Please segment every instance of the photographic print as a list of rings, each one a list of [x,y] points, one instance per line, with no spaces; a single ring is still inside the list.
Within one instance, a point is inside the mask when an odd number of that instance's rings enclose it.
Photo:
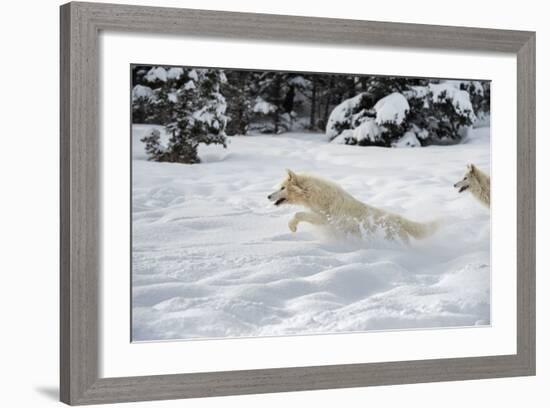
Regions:
[[[321,73],[134,64],[131,68],[131,225],[132,341],[152,341],[349,333],[370,331],[487,326],[491,324],[490,211],[490,80],[404,77],[343,73]]]

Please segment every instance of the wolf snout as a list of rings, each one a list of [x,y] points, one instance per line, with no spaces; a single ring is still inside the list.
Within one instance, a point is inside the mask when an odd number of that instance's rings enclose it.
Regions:
[[[469,184],[462,182],[464,181],[460,181],[454,184],[454,188],[458,189],[458,192],[461,193],[469,188]]]

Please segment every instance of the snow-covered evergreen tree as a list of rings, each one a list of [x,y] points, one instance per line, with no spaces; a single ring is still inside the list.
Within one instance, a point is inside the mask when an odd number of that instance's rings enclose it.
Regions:
[[[178,86],[176,79],[173,75],[169,75],[177,68],[153,67],[146,68],[144,67],[139,67],[138,72],[134,76],[134,81],[135,85],[132,91],[132,117],[134,123],[150,123],[166,125],[169,122],[175,99],[174,94]]]
[[[191,164],[200,162],[197,150],[199,144],[220,144],[226,146],[225,126],[227,122],[225,97],[220,93],[220,85],[226,81],[225,73],[221,70],[205,69],[182,69],[176,73],[173,72],[172,82],[180,86],[166,91],[168,101],[174,105],[168,111],[170,120],[166,127],[167,132],[170,136],[166,146],[162,143],[158,134],[152,134],[142,139],[145,144],[150,159],[156,161],[187,163]],[[170,83],[169,74],[165,83]]]
[[[132,92],[132,119],[133,123],[147,123],[149,117],[152,113],[150,108],[153,95],[153,91],[150,87],[138,84],[133,87]]]
[[[175,101],[174,94],[177,91],[172,87],[176,84],[166,83],[153,90],[153,97],[151,98],[150,111],[148,118],[152,123],[166,125],[172,119]]]
[[[383,146],[423,146],[436,143],[458,143],[470,126],[485,126],[490,118],[490,81],[446,80],[342,74],[291,73],[287,72],[232,70],[225,71],[227,79],[219,69],[196,69],[160,66],[136,66],[132,72],[132,123],[147,123],[167,126],[170,135],[183,136],[191,147],[168,155],[168,145],[153,151],[164,160],[181,160],[184,155],[190,163],[199,159],[188,152],[196,149],[197,142],[202,136],[206,139],[197,143],[226,143],[224,134],[237,135],[262,133],[275,134],[289,131],[326,129],[327,138],[342,143]],[[400,119],[381,119],[381,111],[392,110]],[[214,108],[224,105],[226,110]],[[153,137],[149,143],[156,143]]]
[[[227,101],[227,111],[228,121],[226,131],[227,135],[247,135],[254,113],[253,108],[255,99],[253,89],[257,73],[248,71],[232,71],[227,73],[227,81],[222,86],[222,92]]]
[[[256,118],[263,122],[258,128],[262,133],[273,133],[277,134],[291,129],[295,115],[294,111],[296,90],[297,84],[292,80],[298,76],[292,73],[269,72],[261,72],[255,82],[255,90],[256,96],[253,107],[253,111],[256,115]]]
[[[406,132],[406,119],[410,108],[406,99],[401,93],[395,92],[382,98],[370,108],[371,95],[365,92],[343,102],[334,109],[328,121],[326,132],[330,140],[336,143],[353,144],[365,146],[371,145],[378,146],[389,146]]]
[[[432,82],[425,86],[412,87],[407,93],[409,103],[411,107],[411,114],[408,120],[412,131],[419,136],[423,144],[442,143],[455,143],[461,140],[467,127],[471,126],[476,119],[469,92],[461,90],[459,84],[453,81],[444,81],[439,83]]]
[[[354,129],[360,125],[364,118],[374,117],[374,113],[370,108],[370,99],[366,93],[361,93],[353,97],[345,100],[333,109],[330,115],[327,123],[326,132],[329,142],[341,135],[344,131]],[[345,143],[354,144],[351,139],[349,140]],[[345,137],[342,141],[347,140]]]

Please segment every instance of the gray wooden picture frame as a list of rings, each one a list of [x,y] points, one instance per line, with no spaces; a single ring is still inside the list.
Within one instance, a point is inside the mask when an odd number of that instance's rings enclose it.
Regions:
[[[61,87],[60,128],[61,132],[60,193],[61,213],[60,294],[60,389],[61,401],[71,405],[293,391],[533,375],[535,371],[535,33],[531,32],[287,16],[76,2],[61,6]],[[100,195],[99,174],[99,58],[98,35],[101,30],[258,40],[350,45],[359,47],[367,45],[510,53],[517,56],[517,353],[513,355],[288,368],[116,378],[100,378],[98,374],[99,284],[100,252],[99,199]]]

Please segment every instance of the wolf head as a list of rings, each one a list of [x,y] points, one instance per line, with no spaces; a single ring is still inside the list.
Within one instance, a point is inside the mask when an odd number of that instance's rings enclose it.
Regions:
[[[300,183],[300,176],[292,171],[287,169],[287,176],[280,185],[280,186],[277,190],[270,194],[266,197],[271,201],[277,206],[284,204],[299,204],[303,202],[304,196],[304,191]]]
[[[467,164],[467,170],[465,175],[463,179],[454,184],[454,187],[457,188],[459,193],[461,193],[469,189],[476,181],[476,175],[477,169],[473,164],[469,164],[468,166]]]

